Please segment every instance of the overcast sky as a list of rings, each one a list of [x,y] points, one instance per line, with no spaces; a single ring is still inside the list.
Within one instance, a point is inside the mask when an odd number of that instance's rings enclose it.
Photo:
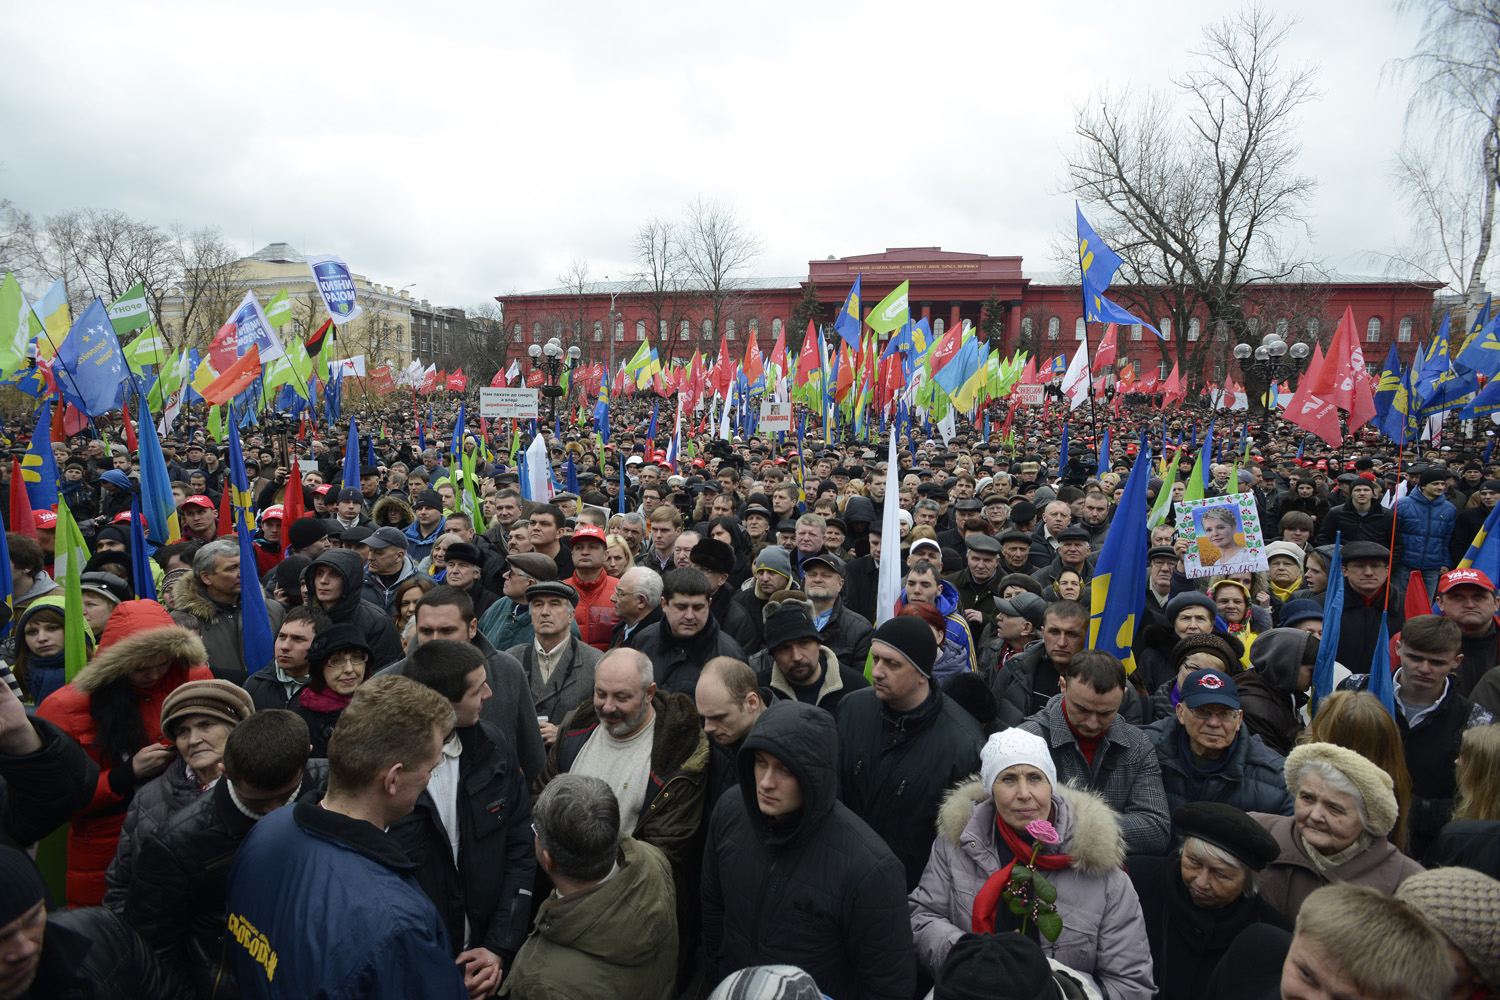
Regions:
[[[84,206],[116,208],[162,224],[215,225],[247,253],[272,241],[344,256],[355,270],[443,305],[467,306],[499,293],[549,287],[574,258],[588,259],[595,278],[629,276],[631,235],[648,216],[676,217],[697,194],[730,202],[766,243],[761,275],[806,275],[808,259],[917,245],[1025,257],[1027,271],[1052,270],[1052,242],[1072,225],[1072,198],[1061,191],[1075,105],[1102,87],[1161,88],[1191,63],[1202,24],[1238,9],[1235,4],[1170,0],[1052,4],[843,2],[441,3],[304,1],[246,4],[38,3],[8,5],[0,73],[0,195],[37,214]],[[1285,58],[1319,64],[1321,98],[1304,111],[1302,167],[1322,182],[1310,209],[1311,252],[1337,271],[1369,273],[1408,233],[1389,175],[1409,93],[1381,75],[1390,60],[1408,53],[1416,24],[1379,0],[1268,1],[1271,9],[1300,16]]]

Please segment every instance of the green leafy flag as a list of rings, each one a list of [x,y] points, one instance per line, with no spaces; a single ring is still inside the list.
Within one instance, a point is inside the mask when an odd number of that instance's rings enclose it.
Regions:
[[[13,273],[7,272],[0,284],[0,375],[8,376],[25,367],[27,345],[31,338],[41,330],[41,325],[25,298]]]
[[[293,320],[292,305],[287,290],[284,288],[267,303],[264,311],[268,321],[273,327],[278,328]]]
[[[71,682],[88,661],[88,641],[84,632],[89,628],[83,612],[81,585],[81,576],[88,558],[88,551],[80,530],[67,504],[58,504],[55,538],[55,579],[63,585],[65,610],[65,678]]]
[[[885,334],[901,327],[909,321],[909,306],[908,301],[909,281],[904,281],[875,307],[865,320],[866,325],[880,333]]]
[[[139,282],[130,288],[117,300],[108,307],[108,314],[115,333],[119,336],[150,325],[151,321],[144,283]]]
[[[211,435],[216,442],[222,443],[225,438],[225,433],[220,406],[214,404],[210,408],[207,420],[207,426]]]
[[[123,348],[123,354],[132,372],[142,376],[144,367],[148,365],[161,365],[170,358],[168,345],[155,326],[151,324],[139,335]]]
[[[1178,466],[1181,455],[1181,449],[1174,450],[1174,455],[1170,466],[1162,480],[1162,486],[1155,504],[1148,516],[1148,528],[1154,528],[1166,522],[1168,516],[1171,510],[1173,489],[1178,477]]]

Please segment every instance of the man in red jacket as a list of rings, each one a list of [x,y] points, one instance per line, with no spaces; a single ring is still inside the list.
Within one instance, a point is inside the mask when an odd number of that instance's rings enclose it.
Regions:
[[[578,525],[569,540],[575,573],[563,581],[575,588],[579,596],[575,616],[583,641],[601,651],[607,651],[618,616],[612,600],[619,579],[605,574],[606,535],[603,529],[593,525]]]

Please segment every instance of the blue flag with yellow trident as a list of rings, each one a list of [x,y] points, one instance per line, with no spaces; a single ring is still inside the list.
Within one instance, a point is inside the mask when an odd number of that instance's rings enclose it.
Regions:
[[[852,350],[859,350],[862,324],[860,293],[861,289],[862,275],[857,275],[845,302],[834,323],[835,329]]]
[[[1161,339],[1166,339],[1157,328],[1148,322],[1135,316],[1104,295],[1122,261],[1095,232],[1082,214],[1080,207],[1075,204],[1080,271],[1086,318],[1089,322],[1140,325],[1150,330]]]
[[[52,406],[44,404],[39,409],[38,420],[28,449],[22,459],[22,476],[32,510],[53,510],[58,504],[58,481],[59,475],[51,440]]]
[[[1091,589],[1091,611],[1088,648],[1109,652],[1122,661],[1128,674],[1136,668],[1132,646],[1146,597],[1149,532],[1146,490],[1151,474],[1151,449],[1148,437],[1143,432],[1134,466],[1099,557]]]

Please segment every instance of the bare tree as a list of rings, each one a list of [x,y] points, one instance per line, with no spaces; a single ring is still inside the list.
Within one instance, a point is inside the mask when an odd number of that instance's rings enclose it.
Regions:
[[[1500,4],[1492,0],[1401,0],[1400,8],[1422,14],[1423,26],[1414,53],[1394,64],[1396,71],[1416,80],[1417,88],[1408,107],[1407,138],[1398,156],[1398,179],[1414,211],[1417,246],[1402,253],[1399,258],[1462,290],[1471,308],[1477,308],[1484,296],[1484,278],[1494,235],[1497,190],[1500,186]]]
[[[687,206],[681,237],[685,270],[709,298],[713,336],[723,333],[723,320],[733,312],[732,301],[741,290],[755,263],[764,252],[763,243],[730,206],[717,201],[709,201],[700,196]]]
[[[1069,165],[1070,187],[1101,236],[1125,261],[1111,293],[1140,316],[1171,319],[1174,342],[1162,345],[1164,359],[1181,361],[1185,374],[1198,372],[1211,338],[1187,339],[1193,317],[1205,317],[1208,331],[1226,327],[1234,343],[1248,337],[1247,310],[1253,285],[1284,280],[1310,263],[1291,259],[1285,246],[1290,234],[1306,229],[1304,208],[1316,182],[1298,170],[1297,111],[1315,96],[1312,68],[1284,66],[1278,54],[1291,26],[1255,4],[1204,29],[1198,67],[1173,83],[1189,109],[1179,117],[1176,102],[1167,92],[1111,99],[1105,93],[1075,111],[1075,129],[1080,141]]]
[[[466,309],[466,321],[460,325],[455,344],[468,366],[472,385],[488,385],[494,374],[509,363],[507,356],[512,338],[506,312],[495,300],[487,300]]]
[[[653,217],[639,228],[632,242],[632,256],[637,269],[634,276],[640,289],[629,296],[644,307],[651,339],[663,342],[658,346],[665,351],[669,346],[661,334],[664,329],[673,338],[686,315],[689,298],[686,293],[687,265],[681,227],[676,223]]]
[[[218,227],[204,227],[190,232],[178,230],[175,234],[182,276],[178,286],[180,298],[177,324],[164,324],[162,332],[172,350],[206,345],[227,319],[244,292],[238,253],[224,238]],[[160,308],[160,291],[154,290]]]
[[[585,259],[574,258],[557,280],[567,293],[567,302],[559,307],[564,334],[560,337],[564,350],[573,345],[579,346],[584,360],[590,357],[591,330],[590,315],[592,311],[591,297],[593,284],[590,279],[590,263]]]

